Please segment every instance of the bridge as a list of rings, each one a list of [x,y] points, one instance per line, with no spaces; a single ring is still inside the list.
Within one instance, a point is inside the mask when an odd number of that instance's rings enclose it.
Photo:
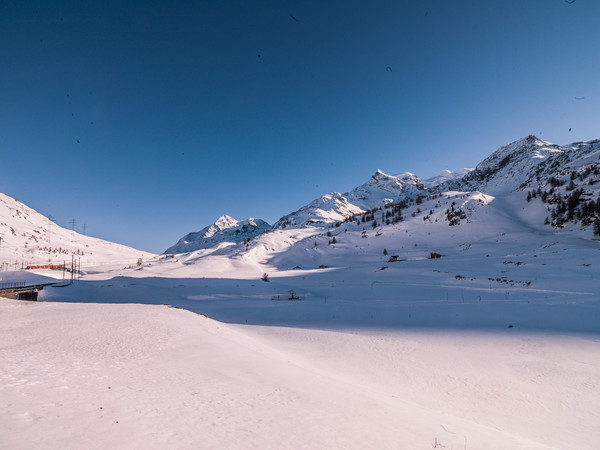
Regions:
[[[43,288],[48,286],[63,287],[72,284],[72,280],[64,280],[55,282],[32,284],[27,284],[26,282],[22,282],[0,283],[0,297],[12,299],[33,301],[37,301],[39,291],[43,290]]]

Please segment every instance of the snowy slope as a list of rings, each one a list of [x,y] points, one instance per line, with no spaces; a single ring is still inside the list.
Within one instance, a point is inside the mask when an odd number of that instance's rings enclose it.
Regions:
[[[437,173],[427,179],[423,180],[423,183],[430,189],[439,185],[446,182],[453,180],[457,180],[463,178],[465,175],[474,170],[475,169],[469,168],[464,168],[459,170],[455,171],[444,170]]]
[[[223,215],[217,219],[214,223],[197,232],[193,232],[188,234],[182,238],[174,245],[170,247],[164,252],[165,254],[184,253],[214,247],[218,245],[227,243],[236,244],[252,238],[265,232],[271,229],[271,226],[266,222],[260,219],[251,218],[242,221],[238,221],[227,215]]]
[[[288,227],[300,227],[308,225],[325,225],[334,223],[354,214],[359,214],[376,207],[425,194],[427,189],[422,180],[410,173],[403,173],[396,176],[387,175],[379,169],[367,182],[348,192],[341,194],[335,192],[325,195],[294,212],[281,218],[274,226],[275,229],[282,229]]]
[[[575,143],[564,146],[555,145],[531,135],[506,145],[497,150],[476,166],[475,170],[469,173],[459,180],[447,182],[441,185],[441,189],[478,190],[495,195],[509,193],[525,186],[545,184],[550,177],[562,174],[572,170],[576,170],[590,164],[597,165],[600,158],[600,140],[596,140],[585,143]]]
[[[30,265],[61,264],[66,261],[70,264],[72,255],[81,259],[82,266],[109,263],[133,264],[138,258],[146,259],[153,258],[153,254],[136,250],[126,246],[83,235],[71,230],[64,229],[36,211],[20,202],[4,194],[0,194],[0,261],[5,269],[15,269]]]

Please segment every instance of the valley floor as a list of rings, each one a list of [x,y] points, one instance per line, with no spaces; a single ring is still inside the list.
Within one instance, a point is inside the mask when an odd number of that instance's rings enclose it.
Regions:
[[[332,329],[226,324],[188,311],[161,305],[23,302],[0,299],[0,449],[74,448],[338,449],[594,449],[600,440],[600,338],[597,333],[583,334],[509,329],[477,330],[336,327]]]

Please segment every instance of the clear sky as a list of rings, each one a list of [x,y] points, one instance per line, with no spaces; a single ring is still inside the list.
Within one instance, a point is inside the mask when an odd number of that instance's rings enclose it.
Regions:
[[[500,146],[531,133],[556,144],[600,138],[600,2],[596,0],[399,1],[327,0],[102,1],[98,2],[3,0],[0,4],[0,139],[1,162],[0,191],[21,201],[68,228],[75,218],[77,230],[86,234],[160,253],[188,232],[200,230],[224,213],[242,219],[255,216],[271,223],[325,193],[347,191],[366,181],[378,168],[389,174],[408,171],[425,178],[443,169],[471,168]]]

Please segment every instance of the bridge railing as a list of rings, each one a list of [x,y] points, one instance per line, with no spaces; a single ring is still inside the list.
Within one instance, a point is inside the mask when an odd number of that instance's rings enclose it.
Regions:
[[[12,290],[16,288],[22,287],[27,285],[25,281],[22,281],[18,282],[10,282],[0,283],[0,291],[3,290]]]

